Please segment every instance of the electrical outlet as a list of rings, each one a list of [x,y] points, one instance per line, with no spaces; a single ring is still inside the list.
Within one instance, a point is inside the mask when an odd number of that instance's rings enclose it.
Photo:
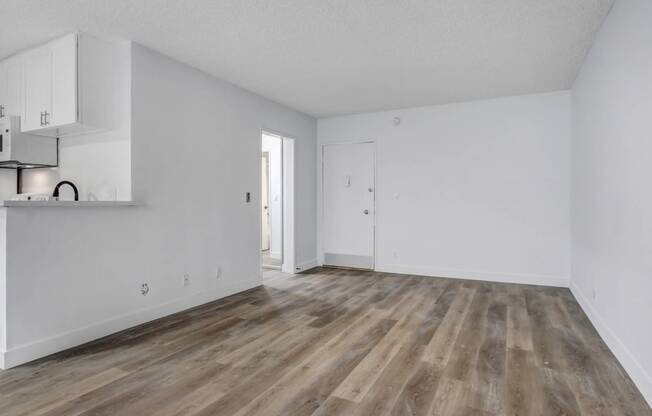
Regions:
[[[185,287],[190,286],[190,276],[187,272],[183,277],[183,286]]]
[[[145,296],[149,293],[150,289],[147,283],[143,283],[140,290],[142,295]]]
[[[215,274],[215,278],[218,279],[221,277],[222,273],[221,267],[219,265],[216,267]]]

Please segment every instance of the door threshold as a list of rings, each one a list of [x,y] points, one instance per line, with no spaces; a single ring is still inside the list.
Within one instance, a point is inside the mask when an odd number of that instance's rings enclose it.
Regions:
[[[278,271],[282,270],[282,266],[272,265],[262,265],[262,268],[265,269],[274,270],[278,270]]]
[[[366,268],[352,267],[346,266],[330,265],[324,264],[321,266],[325,268],[340,269],[344,270],[363,271],[373,271],[375,270],[370,268]]]

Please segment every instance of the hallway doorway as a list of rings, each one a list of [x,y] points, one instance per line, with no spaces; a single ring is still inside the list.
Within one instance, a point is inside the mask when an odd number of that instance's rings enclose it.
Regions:
[[[294,182],[293,176],[294,168],[294,140],[274,133],[262,131],[261,140],[261,206],[261,268],[281,270],[288,272],[294,272],[293,192]]]

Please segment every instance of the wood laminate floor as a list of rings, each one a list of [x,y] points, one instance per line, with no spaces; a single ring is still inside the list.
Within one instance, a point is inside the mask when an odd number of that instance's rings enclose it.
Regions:
[[[316,268],[313,272],[294,276],[268,271],[264,286],[108,337],[102,340],[0,373],[0,415],[157,415],[267,415],[452,415],[651,415],[650,408],[595,331],[569,291],[564,289]]]

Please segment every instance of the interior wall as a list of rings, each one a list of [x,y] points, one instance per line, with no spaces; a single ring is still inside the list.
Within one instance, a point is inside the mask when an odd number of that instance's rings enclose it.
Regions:
[[[132,57],[131,127],[133,194],[138,206],[113,208],[7,208],[7,364],[12,365],[96,338],[121,329],[260,285],[260,174],[261,128],[282,132],[295,138],[296,168],[296,192],[302,196],[295,204],[297,252],[298,262],[304,264],[315,260],[315,167],[316,120],[241,89],[138,45],[133,45]],[[141,283],[148,283],[150,291],[146,297],[140,294]],[[245,203],[245,192],[252,192],[252,203]],[[190,275],[190,286],[183,286],[183,275]]]
[[[270,226],[270,257],[278,259],[282,258],[282,231],[283,227],[282,204],[282,139],[277,136],[270,135],[262,133],[262,152],[269,152],[269,204]]]
[[[568,91],[553,93],[329,118],[318,120],[318,144],[374,139],[377,143],[376,178],[376,269],[380,271],[566,286],[569,278],[570,254],[569,216],[570,96]],[[395,125],[394,117],[400,118],[400,124]]]
[[[130,42],[114,43],[112,63],[114,63],[113,78],[113,101],[108,107],[107,111],[113,111],[114,125],[107,131],[61,138],[59,148],[59,168],[26,170],[23,175],[23,192],[52,193],[55,186],[60,180],[70,180],[78,187],[80,200],[131,200],[131,51]],[[15,192],[15,171],[9,174],[13,179],[13,187],[2,186],[8,179],[0,179],[0,198],[7,199]],[[62,190],[62,198],[72,199],[73,193],[65,186]]]
[[[652,304],[650,297],[652,286],[652,196],[650,190],[652,142],[652,4],[649,0],[618,0],[604,23],[572,89],[573,130],[572,163],[572,286],[573,292],[607,343],[636,383],[648,402],[652,404]]]

